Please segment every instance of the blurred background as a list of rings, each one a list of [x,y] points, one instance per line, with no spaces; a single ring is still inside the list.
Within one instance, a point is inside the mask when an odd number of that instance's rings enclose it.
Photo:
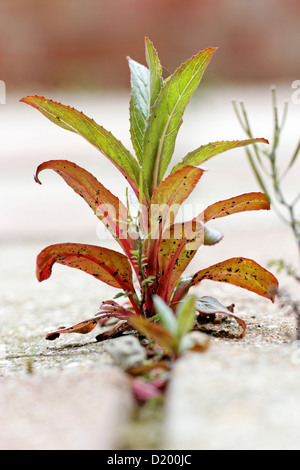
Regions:
[[[1,77],[10,87],[24,87],[39,86],[93,88],[128,87],[127,54],[139,61],[144,61],[143,36],[149,36],[159,50],[162,63],[170,70],[199,50],[209,46],[216,46],[220,48],[218,56],[210,68],[209,76],[219,82],[228,81],[256,81],[294,78],[299,71],[299,54],[300,30],[299,26],[300,4],[297,0],[254,0],[250,1],[240,0],[94,0],[54,0],[50,1],[30,0],[0,0],[0,63]]]
[[[72,241],[99,241],[103,234],[90,210],[55,173],[41,174],[42,188],[33,182],[33,175],[38,164],[45,160],[58,158],[71,160],[91,171],[111,190],[124,200],[124,180],[97,150],[75,135],[54,126],[35,110],[18,101],[25,95],[34,94],[43,95],[76,107],[112,132],[132,151],[129,133],[129,112],[130,82],[127,55],[144,64],[144,37],[148,36],[156,47],[166,76],[195,53],[209,46],[219,47],[208,68],[198,91],[187,108],[178,138],[174,159],[180,159],[199,145],[216,140],[246,138],[233,111],[231,99],[245,100],[254,135],[272,140],[273,120],[270,87],[274,83],[278,90],[278,104],[281,111],[285,100],[289,101],[289,113],[281,148],[282,159],[289,158],[298,141],[300,130],[300,105],[292,99],[293,94],[292,83],[300,78],[299,46],[300,42],[300,3],[296,0],[172,0],[0,0],[0,79],[6,84],[6,104],[0,104],[0,241],[9,242],[37,241],[43,247],[45,242]],[[237,149],[208,162],[209,171],[195,192],[193,201],[206,205],[219,199],[258,189],[242,149]],[[245,223],[250,229],[259,224],[262,238],[260,247],[264,258],[269,258],[273,251],[266,235],[272,226],[273,240],[277,237],[278,249],[282,249],[282,237],[279,233],[278,222],[273,213],[233,216],[226,224],[227,230],[236,225],[235,242],[227,247],[227,254],[239,244],[243,255],[255,255],[259,243],[245,244],[240,234],[245,232]],[[293,195],[299,186],[299,171],[292,174],[286,188]]]

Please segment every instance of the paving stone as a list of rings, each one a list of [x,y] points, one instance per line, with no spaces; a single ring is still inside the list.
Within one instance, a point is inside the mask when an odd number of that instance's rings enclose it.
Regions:
[[[78,372],[74,371],[45,375],[31,375],[15,378],[0,378],[0,449],[5,450],[116,450],[123,426],[127,421],[131,408],[132,400],[128,378],[117,369],[109,368],[96,372]]]
[[[233,450],[300,450],[300,409],[299,392],[300,382],[298,352],[293,345],[283,345],[246,348],[237,347],[230,345],[218,344],[205,354],[188,354],[179,360],[175,368],[167,399],[167,407],[163,448],[168,449]]]

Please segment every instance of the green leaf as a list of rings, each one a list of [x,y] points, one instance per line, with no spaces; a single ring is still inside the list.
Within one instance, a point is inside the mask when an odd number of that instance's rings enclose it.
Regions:
[[[150,72],[150,91],[149,112],[156,101],[160,92],[163,80],[162,77],[162,68],[158,56],[157,52],[152,43],[148,38],[145,38],[146,54],[146,58],[147,62]]]
[[[220,201],[211,205],[205,209],[204,214],[204,222],[236,213],[240,212],[256,210],[270,210],[270,202],[269,198],[265,194],[258,192],[253,192],[234,197],[226,200]]]
[[[182,338],[193,328],[196,318],[196,296],[190,295],[181,303],[176,311],[177,325],[177,337]]]
[[[211,158],[216,155],[235,148],[240,147],[246,146],[254,143],[254,142],[258,143],[262,142],[265,143],[269,143],[266,139],[262,138],[256,138],[258,139],[253,139],[229,141],[219,141],[210,143],[199,147],[193,151],[187,154],[186,157],[171,170],[171,173],[175,173],[174,172],[188,164],[197,166],[200,165]]]
[[[127,220],[128,218],[128,211],[121,201],[108,190],[89,172],[72,162],[64,160],[54,160],[45,162],[38,166],[35,177],[35,180],[40,184],[39,176],[40,172],[47,169],[51,169],[61,176],[68,185],[87,202],[97,216],[123,248],[126,254],[130,257],[134,242],[127,234],[128,226]]]
[[[132,271],[127,257],[120,253],[106,248],[91,245],[72,243],[65,243],[48,246],[38,255],[37,262],[37,277],[40,282],[48,279],[51,275],[54,262],[81,270],[89,274],[111,286],[122,289],[129,292],[134,292],[132,277]]]
[[[160,320],[163,325],[172,335],[176,335],[177,325],[176,319],[174,313],[166,303],[158,296],[154,296],[153,299],[154,304],[156,313],[158,314]]]
[[[115,138],[111,133],[100,126],[92,119],[75,109],[57,102],[38,96],[28,96],[20,101],[28,104],[37,109],[52,122],[63,128],[78,134],[84,138],[93,145],[111,161],[121,172],[131,185],[138,195],[139,179],[139,168],[136,160],[120,141]]]
[[[135,61],[130,58],[128,58],[129,65],[131,73],[131,88],[130,111],[130,126],[131,138],[134,150],[141,165],[143,161],[143,142],[147,121],[149,116],[150,88],[150,71],[144,66]]]
[[[151,195],[158,184],[162,181],[173,154],[175,145],[175,141],[182,121],[182,117],[189,100],[197,88],[204,72],[210,60],[216,49],[212,48],[208,48],[194,56],[179,67],[165,83],[153,107],[149,118],[144,140],[144,167],[146,180]]]
[[[205,279],[216,281],[229,283],[241,287],[274,301],[278,288],[278,281],[271,273],[250,259],[242,258],[232,258],[216,264],[200,271],[195,274],[192,279],[191,286],[196,285]]]

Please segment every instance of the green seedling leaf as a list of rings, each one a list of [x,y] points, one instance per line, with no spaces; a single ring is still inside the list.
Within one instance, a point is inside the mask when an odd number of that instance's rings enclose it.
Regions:
[[[127,224],[128,216],[128,211],[121,201],[108,190],[91,174],[74,163],[64,160],[53,160],[40,164],[36,171],[35,180],[40,184],[39,176],[40,172],[46,169],[51,169],[61,176],[68,185],[87,202],[97,216],[123,248],[128,257],[130,256],[133,245],[133,240],[128,236],[127,232],[128,228]]]
[[[182,121],[182,117],[189,100],[197,88],[204,72],[213,55],[216,50],[215,48],[209,48],[202,51],[180,66],[169,79],[165,82],[153,107],[149,118],[144,140],[144,166],[145,178],[151,195],[156,187],[163,179],[173,154],[177,135]]]
[[[172,169],[171,173],[175,173],[174,172],[188,164],[197,166],[200,165],[216,155],[235,148],[240,147],[246,146],[255,143],[269,143],[267,139],[261,138],[255,138],[257,139],[252,139],[229,141],[219,141],[210,143],[199,147],[193,151],[187,154],[185,158]]]
[[[204,212],[204,222],[236,213],[240,212],[256,210],[270,210],[270,201],[268,197],[264,194],[259,192],[252,192],[235,197],[215,203],[206,208]]]
[[[57,102],[38,96],[27,96],[20,101],[26,103],[39,110],[44,116],[57,125],[65,129],[76,133],[84,138],[98,149],[102,153],[118,168],[128,181],[136,193],[139,186],[139,169],[136,160],[120,141],[115,138],[111,133],[100,126],[92,119],[75,109]]]
[[[273,302],[278,289],[278,281],[271,273],[252,260],[244,258],[232,258],[209,267],[200,271],[194,275],[191,282],[191,286],[195,286],[204,279],[208,279],[213,281],[226,282],[249,290],[269,299]]]
[[[128,58],[129,65],[131,73],[131,89],[130,112],[130,126],[131,138],[134,150],[141,165],[143,161],[143,143],[144,135],[150,110],[149,108],[150,96],[150,71],[144,66],[135,61],[130,58]]]
[[[155,310],[162,324],[172,335],[176,335],[177,328],[177,324],[176,319],[174,313],[170,307],[158,296],[154,296],[154,298],[153,298]]]
[[[106,248],[91,245],[70,243],[52,245],[44,249],[39,255],[37,259],[37,277],[40,282],[47,279],[51,276],[53,264],[57,263],[75,268],[85,272],[113,287],[119,288],[129,292],[134,292],[131,267],[126,256],[122,254]]]
[[[176,311],[177,326],[177,330],[176,334],[178,338],[182,339],[193,327],[195,323],[196,317],[196,296],[190,295],[181,303]]]
[[[162,69],[157,52],[149,38],[145,38],[146,58],[147,62],[150,72],[150,90],[149,111],[155,103],[157,99],[160,92],[163,81],[162,76]]]

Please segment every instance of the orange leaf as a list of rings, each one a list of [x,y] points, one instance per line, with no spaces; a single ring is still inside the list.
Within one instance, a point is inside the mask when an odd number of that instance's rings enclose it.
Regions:
[[[181,205],[191,193],[197,184],[202,175],[204,170],[191,166],[186,166],[175,173],[169,176],[158,185],[153,194],[151,200],[151,233],[152,237],[155,236],[159,226],[160,234],[174,223],[176,215]]]
[[[273,302],[278,289],[278,282],[275,276],[252,260],[243,258],[232,258],[209,267],[198,272],[194,275],[191,282],[191,286],[193,286],[205,279],[208,279],[213,281],[226,282],[246,289],[264,297],[269,298]]]
[[[206,208],[204,212],[204,222],[236,213],[245,211],[260,210],[266,210],[270,209],[270,202],[268,197],[264,194],[260,192],[252,192],[235,197],[215,203]]]
[[[188,222],[175,224],[166,231],[163,234],[161,242],[159,246],[159,264],[161,275],[160,286],[158,294],[168,303],[175,287],[181,276],[193,258],[197,251],[204,242],[204,225],[195,221]]]
[[[158,324],[154,323],[149,320],[137,315],[130,315],[127,320],[130,324],[144,336],[157,342],[160,346],[164,348],[168,354],[173,355],[175,352],[176,345],[174,343],[174,338],[165,328]]]
[[[58,173],[71,188],[87,202],[97,216],[123,248],[128,257],[130,256],[134,241],[127,236],[127,225],[128,213],[126,208],[119,199],[108,190],[89,172],[72,162],[64,160],[53,160],[45,162],[38,166],[35,177],[35,179],[40,185],[39,173],[46,169],[51,169]]]
[[[52,271],[52,267],[55,262],[75,268],[79,269],[106,283],[111,286],[123,289],[124,291],[133,292],[134,290],[132,279],[132,270],[127,258],[122,254],[109,249],[91,245],[68,243],[62,244],[52,245],[43,250],[39,255],[37,259],[37,277],[40,282],[50,277]]]

